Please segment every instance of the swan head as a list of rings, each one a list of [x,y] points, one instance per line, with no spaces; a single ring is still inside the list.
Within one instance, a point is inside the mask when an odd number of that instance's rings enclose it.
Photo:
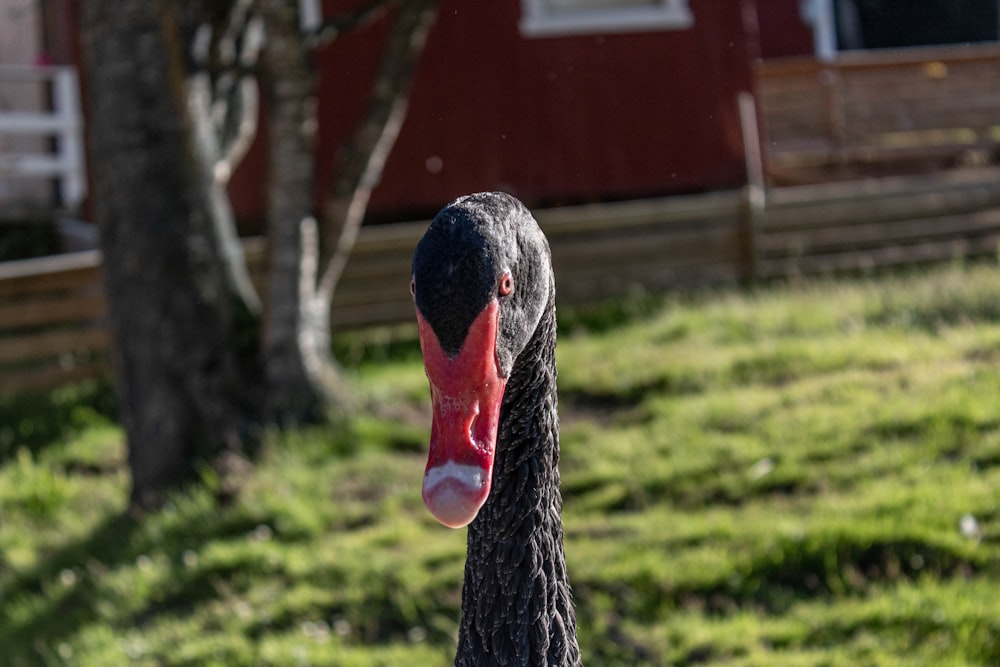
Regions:
[[[440,522],[456,529],[473,521],[490,492],[501,406],[506,381],[551,301],[553,285],[548,244],[537,223],[522,202],[505,193],[480,193],[456,199],[440,211],[415,249],[411,284],[425,369],[430,383],[433,411],[430,446],[423,484],[425,505]]]

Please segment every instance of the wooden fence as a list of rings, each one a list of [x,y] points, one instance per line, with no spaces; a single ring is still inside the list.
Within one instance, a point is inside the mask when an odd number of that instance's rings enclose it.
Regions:
[[[755,234],[755,276],[765,278],[802,274],[830,273],[996,254],[1000,240],[1000,169],[982,168],[932,174],[781,188],[768,190],[767,204]]]
[[[842,53],[831,63],[813,58],[792,58],[757,62],[754,71],[759,106],[759,118],[763,128],[765,166],[773,182],[782,183],[825,180],[838,171],[851,173],[907,161],[956,161],[976,151],[988,153],[1000,147],[1000,45],[993,43],[985,44]]]
[[[761,209],[750,208],[745,192],[736,191],[537,211],[536,216],[550,240],[561,304],[621,295],[633,287],[655,290],[803,274],[829,273],[996,253],[1000,239],[1000,168],[979,168],[929,175],[769,189]],[[75,380],[108,374],[108,345],[99,253],[93,251],[0,264],[0,394],[46,389]],[[413,312],[408,290],[411,253],[427,222],[415,222],[363,228],[332,307],[336,330],[413,321]],[[246,254],[258,284],[266,268],[266,247],[262,239],[246,240]]]
[[[1000,145],[1000,45],[984,45],[842,55],[833,63],[796,59],[758,63],[755,70],[758,106],[748,94],[740,100],[751,185],[747,190],[537,211],[536,215],[550,241],[562,304],[620,295],[636,286],[646,290],[873,268],[997,253],[1000,242],[1000,168],[985,166],[911,175],[831,182],[831,169],[841,179],[858,166],[910,159],[955,158],[968,150],[984,152],[987,165]],[[48,388],[107,372],[108,345],[98,252],[86,252],[0,265],[0,395]],[[416,222],[363,228],[333,302],[334,328],[343,329],[411,321],[414,314],[408,291],[411,252],[427,224]],[[246,255],[258,285],[266,271],[266,246],[261,239],[246,240]]]
[[[109,339],[105,323],[106,302],[100,283],[100,253],[95,250],[0,264],[0,395],[14,392],[46,389],[77,380],[102,375],[107,372],[106,355]]]

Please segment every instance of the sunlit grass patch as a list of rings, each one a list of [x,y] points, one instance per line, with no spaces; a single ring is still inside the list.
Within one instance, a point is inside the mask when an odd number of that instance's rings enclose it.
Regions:
[[[1000,269],[984,266],[952,266],[881,279],[831,280],[680,296],[648,297],[566,316],[558,352],[566,551],[587,665],[991,665],[1000,662],[1000,599],[993,584],[1000,575]],[[187,665],[199,664],[447,665],[454,655],[465,554],[465,532],[441,528],[421,506],[420,489],[429,426],[428,385],[413,341],[394,333],[377,342],[344,339],[338,343],[363,411],[338,426],[268,433],[260,460],[237,498],[221,503],[210,487],[180,490],[162,510],[136,520],[124,515],[128,492],[123,435],[100,400],[70,391],[47,399],[56,421],[49,425],[31,410],[0,438],[0,664]]]

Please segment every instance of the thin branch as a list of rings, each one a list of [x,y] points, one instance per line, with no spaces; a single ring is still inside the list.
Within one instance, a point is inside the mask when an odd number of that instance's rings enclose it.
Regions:
[[[318,292],[321,297],[331,300],[357,238],[371,194],[381,178],[386,163],[405,119],[417,65],[437,13],[437,0],[405,0],[397,12],[380,68],[373,86],[373,95],[363,122],[356,132],[346,153],[348,157],[341,166],[337,180],[324,208],[327,226],[341,223],[339,237],[321,279]]]
[[[316,48],[326,45],[333,41],[340,35],[372,23],[395,5],[400,4],[399,0],[370,0],[353,11],[342,13],[324,20],[322,24],[304,37],[306,48]]]
[[[249,74],[249,68],[255,67],[264,41],[264,28],[262,20],[257,17],[250,17],[245,26],[239,61],[241,68],[233,97],[234,106],[227,139],[221,147],[221,156],[215,170],[223,169],[227,180],[233,170],[249,149],[257,130],[259,98],[259,90],[255,77]]]
[[[261,301],[249,276],[230,201],[225,190],[236,164],[246,153],[256,132],[259,102],[256,82],[244,68],[255,64],[263,42],[263,26],[260,20],[252,16],[252,0],[238,0],[231,9],[226,25],[213,45],[213,27],[204,23],[194,31],[190,53],[196,68],[187,79],[187,112],[191,123],[197,157],[203,174],[216,240],[219,244],[229,284],[251,312],[260,313]],[[217,77],[209,68],[214,54],[222,68]]]
[[[259,89],[255,80],[251,77],[242,77],[239,83],[238,93],[234,96],[239,109],[237,120],[233,122],[233,134],[225,145],[220,147],[221,154],[213,170],[215,177],[227,184],[233,171],[249,150],[257,131],[259,112]]]

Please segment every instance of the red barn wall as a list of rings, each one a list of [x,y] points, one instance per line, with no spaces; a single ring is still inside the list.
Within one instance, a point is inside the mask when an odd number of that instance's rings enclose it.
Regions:
[[[761,49],[761,55],[764,59],[781,57],[810,55],[814,53],[814,43],[812,27],[803,21],[800,11],[801,0],[756,0]]]
[[[421,61],[407,119],[369,206],[369,218],[376,221],[429,215],[456,196],[477,190],[504,189],[535,207],[740,187],[746,180],[736,98],[738,91],[751,89],[750,60],[759,53],[754,15],[757,1],[794,3],[798,0],[688,0],[696,21],[686,30],[563,37],[525,38],[519,33],[520,0],[441,0],[439,14]],[[363,115],[389,22],[385,19],[342,37],[313,55],[319,78],[319,120],[316,199],[319,204],[335,176],[337,152]],[[230,188],[235,211],[244,232],[260,232],[265,214],[266,123],[261,123],[255,144],[234,175]],[[354,0],[324,0],[325,10],[330,13]],[[77,60],[77,43],[55,57]]]
[[[406,122],[369,206],[369,219],[382,220],[428,215],[456,196],[478,190],[504,189],[533,206],[608,200],[737,187],[746,181],[736,99],[737,91],[751,88],[749,56],[758,46],[747,42],[742,9],[753,6],[750,0],[690,0],[696,23],[687,30],[525,39],[518,30],[520,1],[475,2],[444,0],[421,60]],[[336,152],[362,116],[389,22],[381,21],[341,38],[314,55],[319,74],[318,202],[335,177]],[[263,210],[259,146],[232,185],[239,217],[261,217]]]

